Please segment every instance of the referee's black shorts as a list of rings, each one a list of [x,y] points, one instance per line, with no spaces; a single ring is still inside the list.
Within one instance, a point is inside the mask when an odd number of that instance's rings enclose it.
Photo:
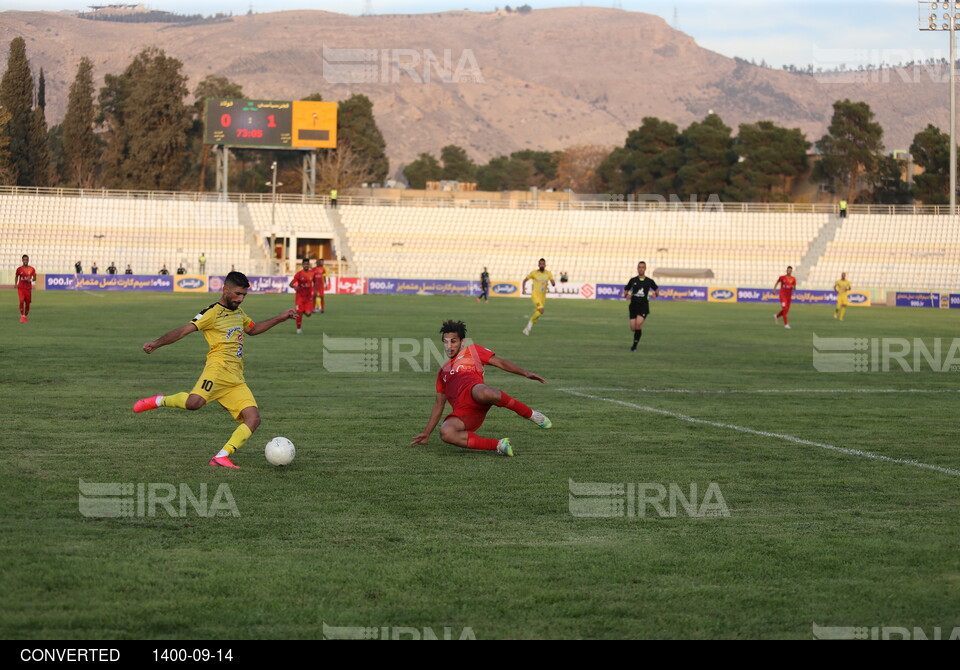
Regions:
[[[630,319],[641,317],[645,319],[649,313],[649,304],[645,301],[641,303],[631,300],[629,308]]]

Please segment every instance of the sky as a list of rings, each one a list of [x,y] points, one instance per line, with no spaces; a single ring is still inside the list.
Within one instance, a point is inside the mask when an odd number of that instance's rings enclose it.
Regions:
[[[609,0],[603,3],[592,0],[561,2],[546,0],[513,0],[519,4],[529,4],[534,10],[563,6],[587,5],[654,14],[691,36],[702,46],[730,57],[736,56],[777,67],[787,64],[831,69],[842,64],[852,67],[949,57],[949,40],[946,34],[920,30],[918,0],[848,0],[841,2],[778,0]],[[186,14],[246,13],[252,8],[254,12],[312,9],[359,15],[370,8],[374,14],[431,12],[468,9],[480,12],[509,4],[511,0],[342,0],[335,2],[312,0],[154,0],[144,3],[148,8]],[[36,11],[85,10],[90,3],[76,0],[0,0],[0,10],[27,10]]]

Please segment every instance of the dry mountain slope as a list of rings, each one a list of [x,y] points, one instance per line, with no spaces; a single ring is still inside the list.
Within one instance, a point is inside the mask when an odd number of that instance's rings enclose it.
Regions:
[[[841,83],[750,66],[699,47],[694,40],[653,15],[609,9],[578,7],[535,11],[526,15],[460,12],[438,14],[353,17],[315,10],[238,16],[228,23],[192,26],[95,22],[52,12],[9,12],[0,13],[0,40],[4,46],[15,36],[24,36],[34,70],[43,67],[47,76],[48,122],[61,121],[69,87],[81,55],[94,59],[96,77],[121,72],[143,46],[157,46],[181,60],[191,88],[207,74],[224,75],[241,84],[249,97],[289,99],[320,91],[327,100],[340,100],[356,92],[369,96],[387,143],[393,173],[423,150],[436,153],[448,143],[464,146],[477,161],[520,149],[558,149],[583,142],[616,145],[649,114],[685,126],[715,110],[729,126],[766,119],[803,130],[812,142],[825,132],[834,99],[867,100],[884,126],[888,149],[907,149],[914,134],[929,122],[947,128],[946,85],[927,76],[890,76],[888,81]],[[364,83],[334,84],[324,78],[323,47],[375,49],[376,65]],[[433,68],[426,82],[422,63],[405,72],[392,61],[408,62],[428,50],[442,61],[449,51],[451,70],[471,73],[475,64],[483,80],[444,81]]]

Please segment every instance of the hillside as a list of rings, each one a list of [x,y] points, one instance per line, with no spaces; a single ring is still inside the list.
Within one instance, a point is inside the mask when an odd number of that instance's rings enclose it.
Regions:
[[[0,40],[4,48],[14,36],[23,35],[35,74],[42,66],[47,78],[48,123],[62,120],[69,88],[81,55],[92,58],[99,84],[106,73],[120,73],[144,46],[157,46],[183,62],[191,90],[207,74],[223,75],[241,84],[247,97],[289,100],[320,91],[326,100],[340,100],[355,92],[369,96],[388,145],[392,173],[423,150],[435,153],[449,143],[461,145],[478,161],[520,149],[559,149],[583,142],[617,146],[649,114],[684,126],[714,110],[730,126],[765,119],[803,130],[812,142],[824,133],[836,98],[868,101],[884,128],[887,149],[907,149],[915,133],[929,123],[948,128],[947,84],[921,73],[873,72],[874,81],[852,82],[851,74],[819,78],[754,67],[699,47],[692,38],[649,14],[591,7],[537,10],[527,15],[461,12],[439,14],[356,17],[320,11],[299,11],[238,16],[225,23],[189,26],[92,22],[56,12],[0,12]],[[333,83],[324,77],[324,49],[363,48],[359,70],[367,81],[353,84]],[[430,51],[440,62],[440,68],[425,67],[421,59]]]

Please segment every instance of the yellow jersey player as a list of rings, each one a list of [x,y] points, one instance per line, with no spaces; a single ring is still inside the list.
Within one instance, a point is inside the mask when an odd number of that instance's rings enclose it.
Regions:
[[[528,280],[532,281],[532,289],[533,313],[527,325],[522,331],[524,335],[529,335],[533,325],[537,322],[544,312],[548,282],[555,287],[556,283],[551,272],[545,270],[545,259],[541,258],[538,262],[538,269],[527,275],[522,282],[521,293],[526,290],[526,283]]]
[[[209,346],[206,363],[203,371],[190,393],[183,392],[168,396],[157,395],[139,400],[133,405],[133,411],[138,413],[162,407],[197,410],[213,399],[219,402],[240,424],[223,447],[210,461],[209,465],[238,468],[229,457],[245,443],[261,423],[257,404],[244,379],[244,335],[258,335],[278,324],[296,316],[295,310],[291,309],[271,319],[256,323],[248,317],[240,307],[248,291],[250,284],[246,276],[238,272],[230,272],[225,278],[221,300],[198,313],[191,322],[171,331],[154,341],[145,343],[142,349],[148,354],[163,346],[173,343],[198,330],[203,332]]]
[[[843,321],[846,308],[849,304],[848,299],[848,294],[851,289],[851,284],[846,278],[846,273],[842,271],[840,280],[835,283],[834,290],[837,295],[837,304],[833,318]]]

